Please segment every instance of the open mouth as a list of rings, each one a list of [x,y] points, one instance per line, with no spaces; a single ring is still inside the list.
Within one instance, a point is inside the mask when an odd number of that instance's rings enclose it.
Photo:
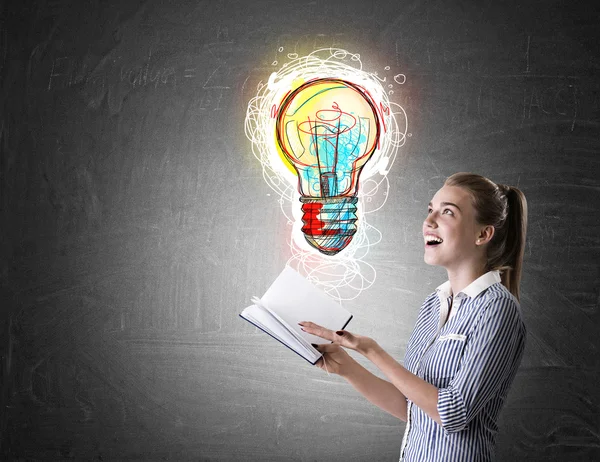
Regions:
[[[436,246],[442,243],[443,241],[441,238],[433,236],[427,236],[426,239],[426,245],[429,246]]]

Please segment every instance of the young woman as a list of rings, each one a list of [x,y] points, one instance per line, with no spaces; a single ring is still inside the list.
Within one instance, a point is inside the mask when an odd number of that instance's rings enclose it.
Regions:
[[[300,323],[302,330],[334,342],[317,347],[324,354],[316,366],[343,377],[371,402],[407,423],[399,459],[408,462],[441,461],[493,461],[498,417],[522,357],[526,334],[519,307],[519,287],[527,224],[527,205],[523,193],[517,188],[496,184],[484,177],[468,173],[458,173],[449,177],[432,199],[423,225],[424,259],[427,264],[443,266],[449,279],[424,301],[407,346],[404,367],[382,349],[373,339],[346,331],[333,332],[308,321]],[[355,350],[374,363],[390,381],[375,376],[353,359],[343,348]]]

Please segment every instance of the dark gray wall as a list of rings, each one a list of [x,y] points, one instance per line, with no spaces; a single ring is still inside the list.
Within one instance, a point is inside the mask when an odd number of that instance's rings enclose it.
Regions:
[[[286,53],[306,54],[321,46],[338,46],[361,55],[366,70],[381,72],[386,65],[408,77],[391,99],[407,109],[410,135],[389,175],[390,187],[387,205],[369,218],[384,236],[365,258],[378,271],[375,285],[345,305],[355,316],[349,329],[375,338],[400,361],[422,300],[445,279],[444,271],[423,264],[420,230],[429,200],[448,174],[471,170],[523,189],[529,201],[529,229],[522,286],[522,307],[529,330],[527,351],[501,419],[498,460],[598,460],[600,453],[599,343],[597,337],[600,318],[600,109],[598,8],[548,1],[472,2],[446,1],[381,2],[313,1],[69,1],[5,2],[0,20],[0,65],[2,116],[0,125],[1,233],[1,338],[0,458],[23,460],[54,459],[396,461],[404,425],[366,402],[341,379],[324,374],[237,317],[252,295],[261,295],[291,255],[286,240],[290,230],[244,134],[245,109],[257,86],[284,62]]]

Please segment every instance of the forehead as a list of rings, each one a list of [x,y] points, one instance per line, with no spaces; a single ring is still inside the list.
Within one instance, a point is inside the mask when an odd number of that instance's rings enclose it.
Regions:
[[[466,212],[472,208],[471,197],[469,193],[466,189],[456,186],[451,186],[445,185],[435,193],[431,201],[432,205],[436,206],[444,202],[449,202],[458,205],[462,212]]]

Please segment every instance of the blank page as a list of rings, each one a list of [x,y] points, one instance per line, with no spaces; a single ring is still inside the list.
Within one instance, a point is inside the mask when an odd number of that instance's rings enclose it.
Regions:
[[[344,328],[353,316],[349,312],[292,268],[287,265],[260,300],[266,307],[275,312],[292,328],[310,343],[320,344],[329,343],[329,341],[301,331],[298,321],[310,321],[335,331]]]

